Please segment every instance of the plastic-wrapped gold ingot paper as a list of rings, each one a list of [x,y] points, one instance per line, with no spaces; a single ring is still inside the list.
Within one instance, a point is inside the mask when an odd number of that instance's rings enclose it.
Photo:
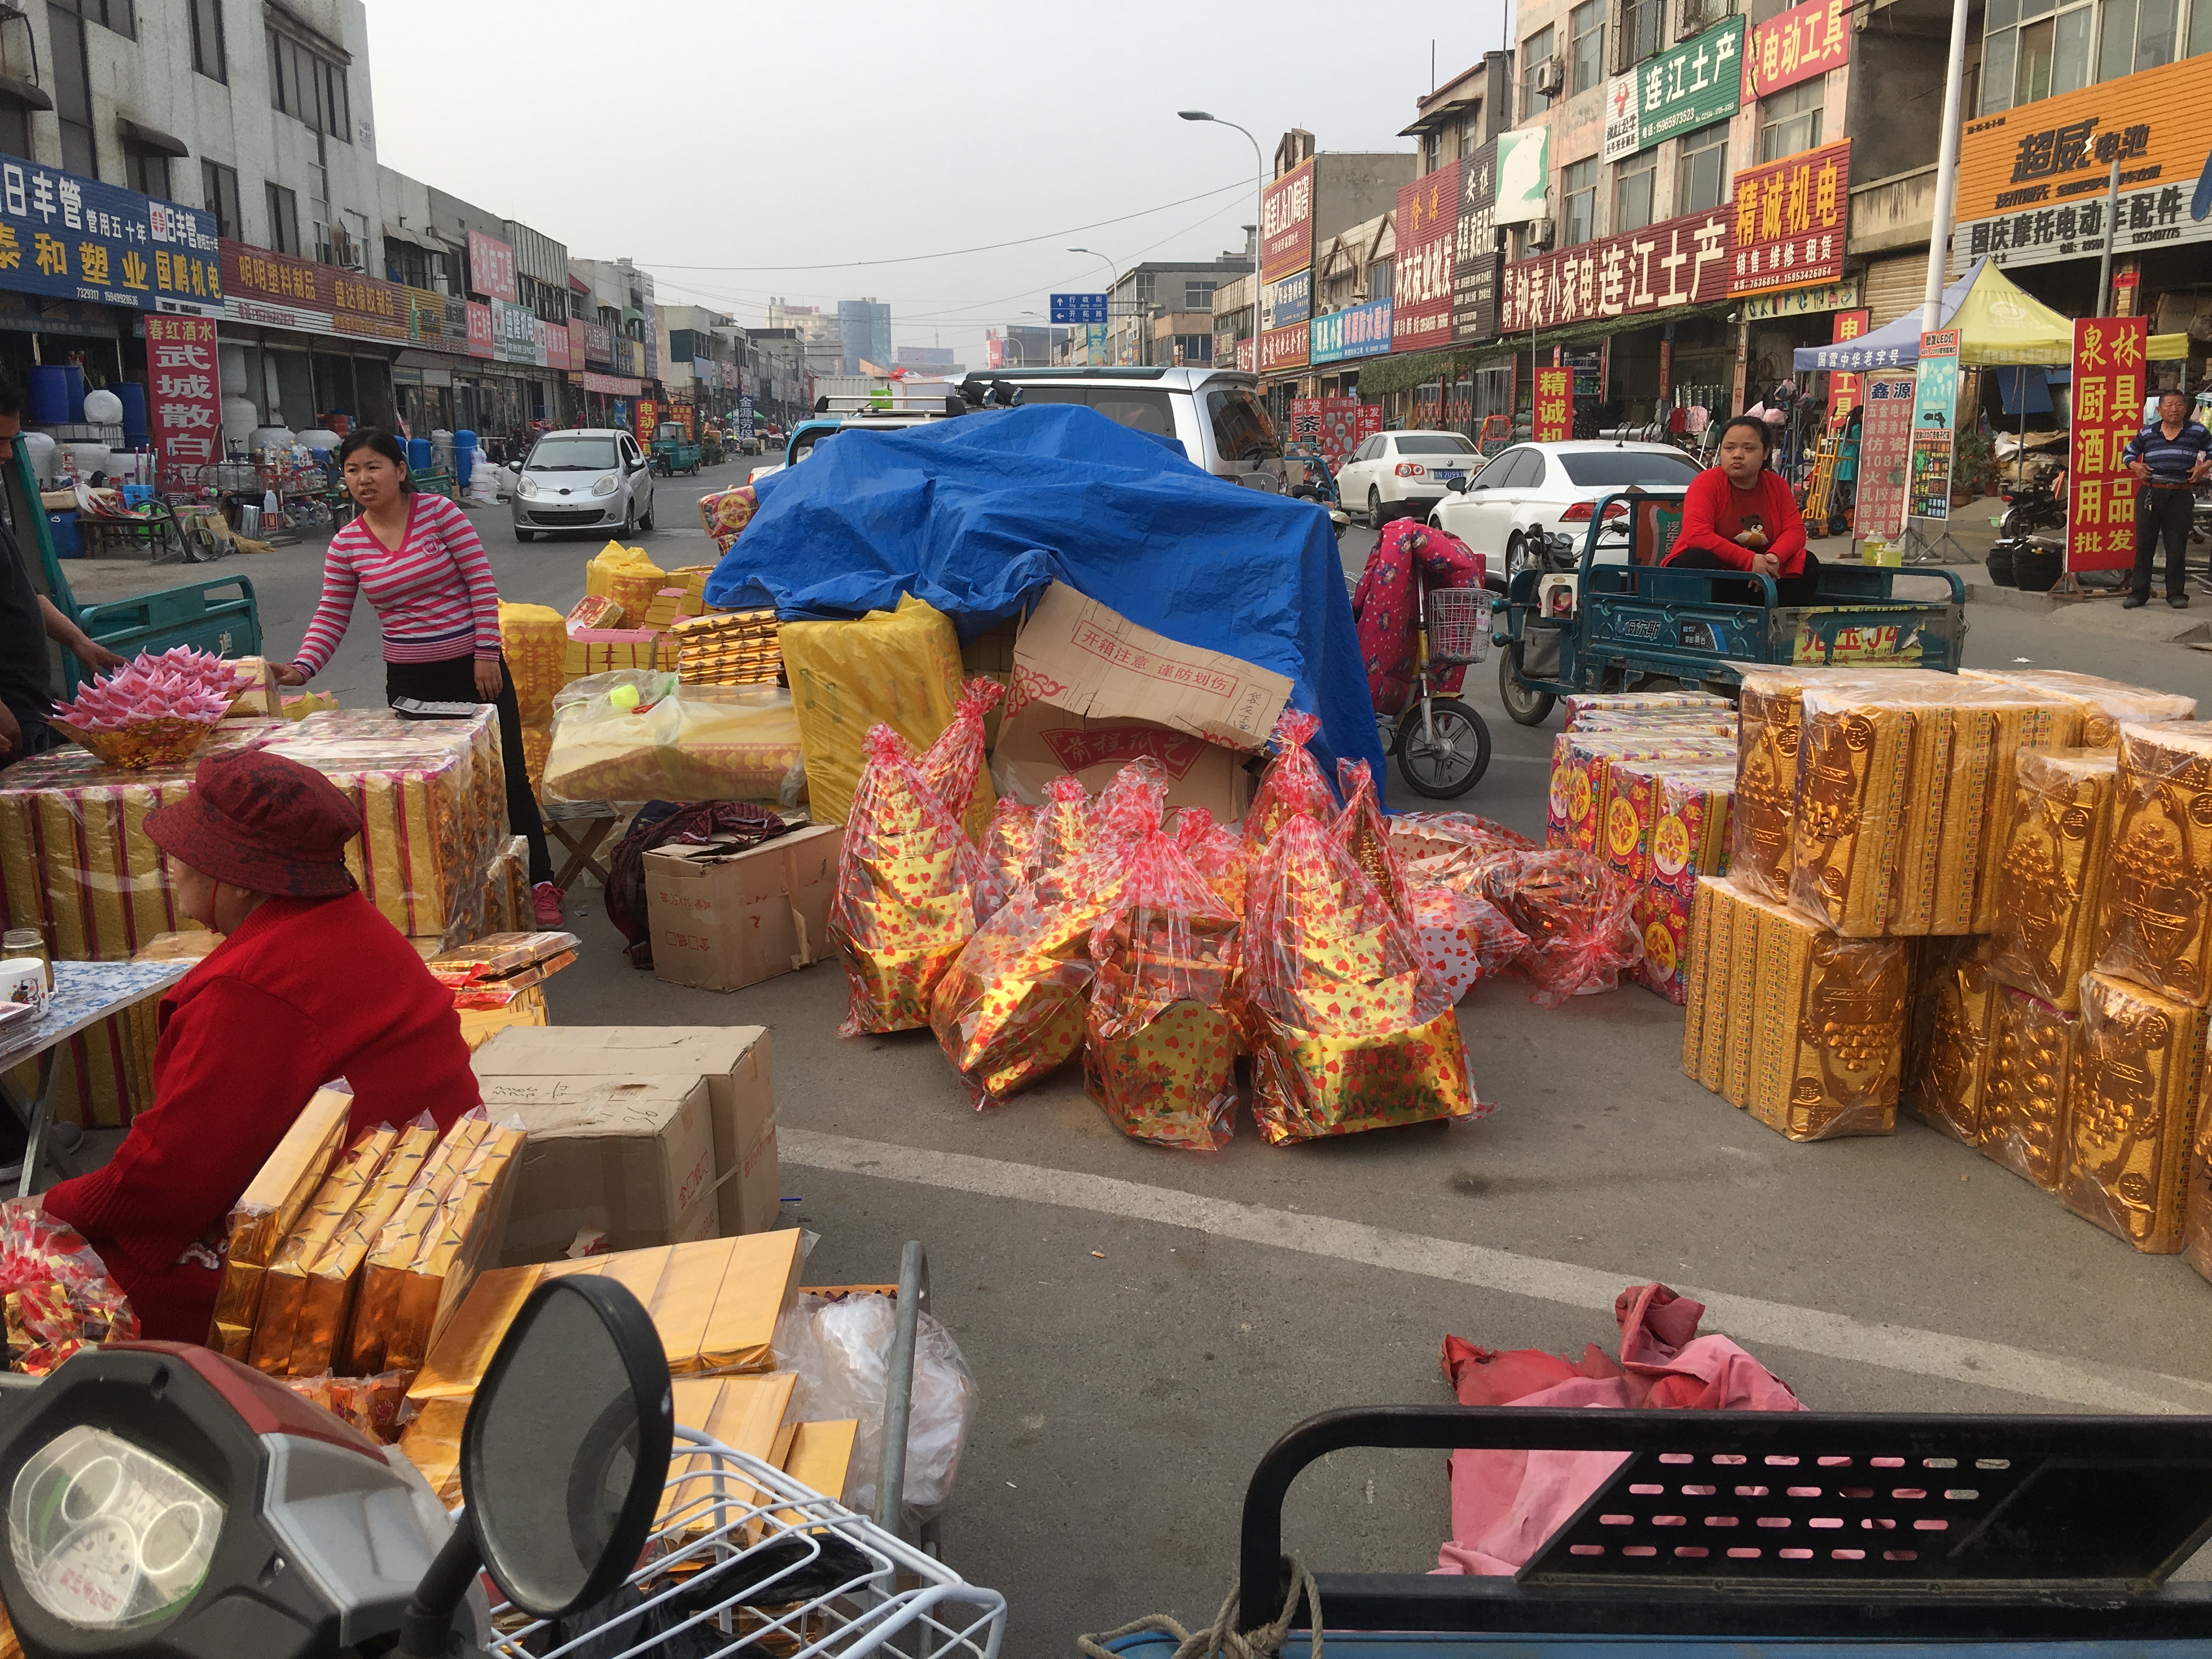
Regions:
[[[2078,1018],[2021,990],[2005,985],[1996,994],[1990,1060],[1984,1085],[1978,1143],[1984,1153],[2047,1192],[2058,1191],[2065,1141],[2068,1091],[2079,1027]]]
[[[1089,990],[1094,970],[1084,947],[1097,908],[1039,905],[1023,893],[1014,899],[968,942],[931,994],[930,1024],[948,1060],[980,1096],[978,1105],[997,1103],[1059,1067],[1082,1043]]]
[[[2207,1012],[2100,970],[2084,976],[2077,1042],[2067,1106],[2065,1153],[2059,1192],[2067,1207],[2148,1254],[2173,1253],[2180,1249],[2187,1153],[2198,1111]]]
[[[2184,1255],[2196,1272],[2212,1281],[2212,1113],[2208,1113],[2187,1161],[2184,1207]]]
[[[2212,722],[2152,726],[2126,724],[2121,729],[2114,821],[2100,896],[2098,971],[2136,981],[2174,999],[2200,1005],[2212,1000]]]
[[[1738,739],[1738,775],[1729,867],[1747,890],[1777,900],[1787,897],[1802,721],[1802,695],[1806,686],[1844,678],[1838,671],[1761,668],[1747,670],[1741,676]]]
[[[1931,1125],[1967,1145],[1979,1144],[1989,1067],[1992,1058],[1997,984],[1989,963],[1985,937],[1929,939],[1914,988],[1915,1026],[1925,1025],[1926,1036],[1915,1058],[1909,1093],[1915,1114]]]
[[[1728,906],[1725,923],[1729,932],[1725,1007],[1723,1011],[1721,1091],[1723,1098],[1740,1109],[1747,1106],[1752,1073],[1758,1000],[1760,911],[1756,895],[1730,882],[1724,884]],[[1723,924],[1717,911],[1715,929]]]
[[[2023,752],[2020,757],[2007,833],[1995,873],[1991,965],[2010,983],[2069,1013],[2078,1006],[2079,980],[2091,965],[2100,882],[2106,863],[2117,784],[2118,755],[2105,750],[2072,749]]]
[[[1294,1030],[1256,1008],[1253,1014],[1267,1035],[1253,1058],[1254,1116],[1263,1138],[1276,1145],[1390,1126],[1469,1115],[1474,1109],[1463,1045],[1454,1009],[1449,1008],[1417,1030],[1382,1030],[1358,1035],[1325,1036]]]
[[[472,1112],[458,1120],[426,1158],[413,1185],[377,1235],[363,1266],[352,1325],[342,1346],[345,1363],[334,1367],[348,1376],[372,1376],[396,1367],[387,1364],[388,1336],[398,1326],[400,1294],[410,1269],[437,1219],[449,1189],[459,1181],[489,1125],[481,1112]]]
[[[249,1360],[255,1369],[274,1376],[287,1374],[308,1273],[358,1198],[366,1191],[398,1138],[398,1131],[385,1124],[362,1136],[340,1159],[321,1184],[264,1276],[260,1307],[254,1321],[255,1334]]]
[[[418,1370],[441,1328],[458,1307],[487,1246],[503,1226],[507,1203],[513,1191],[513,1169],[525,1136],[520,1127],[493,1123],[475,1150],[462,1177],[448,1189],[447,1198],[401,1284],[393,1322],[385,1333],[386,1370]]]
[[[319,1090],[308,1102],[233,1208],[228,1220],[225,1266],[214,1316],[214,1323],[251,1330],[258,1310],[264,1270],[282,1242],[295,1224],[340,1148],[354,1102],[350,1093]]]
[[[1701,1082],[1706,1007],[1705,975],[1711,961],[1710,938],[1714,904],[1705,880],[1700,879],[1697,884],[1685,950],[1686,965],[1685,1029],[1681,1053],[1681,1070],[1689,1078]]]
[[[439,1135],[428,1119],[401,1132],[391,1152],[308,1270],[297,1314],[289,1372],[294,1376],[312,1376],[331,1369],[350,1319],[362,1265],[383,1225],[401,1204]]]
[[[1086,1085],[1091,1097],[1121,1131],[1134,1138],[1188,1149],[1216,1151],[1230,1139],[1230,1119],[1235,1106],[1234,1066],[1237,1048],[1235,1024],[1220,1006],[1180,1000],[1159,1012],[1137,1031],[1109,1037],[1093,1030],[1085,1048]]]
[[[2194,722],[2197,714],[2197,699],[2185,695],[2162,692],[2098,676],[2069,671],[2030,667],[2000,670],[1961,669],[1960,679],[2032,690],[2063,697],[2078,706],[2079,732],[2074,741],[2087,748],[2111,750],[2118,744],[2122,723]]]
[[[1820,928],[1786,908],[1749,897],[1758,913],[1753,1070],[1746,1088],[1746,1109],[1792,1140],[1805,1141],[1892,1132],[1899,1087],[1908,977],[1907,946],[1899,941],[1850,939]]]

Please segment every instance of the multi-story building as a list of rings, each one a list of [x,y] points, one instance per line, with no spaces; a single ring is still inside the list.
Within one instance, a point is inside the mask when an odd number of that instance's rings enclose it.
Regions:
[[[839,316],[823,313],[818,307],[791,305],[780,299],[770,299],[768,319],[770,329],[794,329],[804,347],[805,369],[815,376],[843,374],[845,353]]]
[[[842,373],[849,375],[866,373],[861,366],[864,362],[890,368],[894,352],[891,336],[890,307],[866,298],[838,302],[837,322],[842,352]]]
[[[756,407],[787,427],[812,404],[812,374],[808,362],[808,348],[800,331],[793,326],[748,329],[749,341],[759,361],[757,390],[749,381],[745,389],[755,398]]]
[[[1105,339],[1107,361],[1116,364],[1172,366],[1179,340],[1188,360],[1197,349],[1190,337],[1206,334],[1204,361],[1212,361],[1214,299],[1221,285],[1250,271],[1250,253],[1224,252],[1211,262],[1146,261],[1119,273],[1108,291],[1109,319]]]

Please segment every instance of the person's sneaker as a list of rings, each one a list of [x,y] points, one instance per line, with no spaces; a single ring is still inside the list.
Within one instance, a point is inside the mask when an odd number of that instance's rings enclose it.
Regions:
[[[2122,601],[2122,608],[2126,609],[2138,608],[2146,605],[2148,601],[2148,594],[2130,592]]]
[[[2191,601],[2187,592],[2168,593],[2166,599],[2167,604],[2172,607],[2177,609],[2188,608]]]
[[[562,927],[564,920],[562,908],[562,896],[560,890],[553,883],[548,881],[536,884],[532,890],[537,923],[542,928],[552,929]]]

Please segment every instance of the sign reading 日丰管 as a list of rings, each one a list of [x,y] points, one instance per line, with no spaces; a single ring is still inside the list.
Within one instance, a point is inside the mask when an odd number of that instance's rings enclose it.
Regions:
[[[55,168],[11,160],[0,163],[0,289],[176,314],[219,315],[223,298],[214,216]]]

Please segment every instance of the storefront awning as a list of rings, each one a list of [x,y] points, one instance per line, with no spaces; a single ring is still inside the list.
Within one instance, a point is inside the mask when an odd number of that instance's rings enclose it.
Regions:
[[[126,118],[118,118],[118,125],[122,137],[128,143],[173,157],[183,157],[190,155],[188,145],[175,137],[140,123]]]
[[[29,108],[42,110],[52,110],[53,103],[51,95],[35,83],[10,76],[0,75],[0,94]]]
[[[399,241],[437,252],[452,252],[449,246],[434,231],[426,228],[405,228],[396,227],[390,222],[382,222],[382,230],[385,240]]]
[[[1400,137],[1419,137],[1457,118],[1463,112],[1479,106],[1481,100],[1478,96],[1455,100],[1423,112],[1416,120],[1399,133]]]

